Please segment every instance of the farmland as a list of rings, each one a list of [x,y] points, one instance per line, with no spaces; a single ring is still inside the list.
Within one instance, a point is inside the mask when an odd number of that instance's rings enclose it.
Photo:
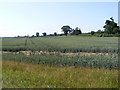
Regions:
[[[118,37],[76,37],[73,36],[69,37],[45,37],[33,38],[29,38],[27,39],[27,43],[26,47],[25,44],[26,38],[3,38],[2,42],[3,46],[3,48],[2,46],[3,51],[15,51],[28,50],[37,51],[35,50],[41,51],[39,50],[46,51],[53,51],[70,52],[82,52],[80,51],[85,52],[118,52]]]
[[[97,55],[96,57],[96,55],[86,56],[82,56],[76,55],[76,56],[60,55],[45,55],[47,54],[41,55],[31,55],[27,56],[23,54],[13,54],[9,53],[11,54],[3,54],[3,59],[7,60],[18,61],[23,62],[21,61],[34,63],[41,64],[55,65],[60,66],[68,66],[83,67],[88,67],[95,68],[93,67],[102,68],[113,69],[117,69],[118,67],[118,57],[116,56],[112,57],[114,56]]]
[[[70,87],[77,88],[89,88],[93,87],[102,88],[100,87],[107,88],[117,88],[118,86],[118,38],[116,37],[87,37],[65,36],[59,37],[55,36],[57,37],[41,37],[35,38],[37,37],[31,38],[3,38],[2,41],[3,46],[2,49],[3,51],[2,55],[3,61],[3,86],[6,87],[26,87],[26,88],[30,87],[47,88],[66,88]],[[20,83],[16,83],[18,79]],[[17,77],[15,81],[14,77]],[[14,80],[10,79],[10,78],[14,78],[12,79]],[[10,75],[13,74],[12,76]]]

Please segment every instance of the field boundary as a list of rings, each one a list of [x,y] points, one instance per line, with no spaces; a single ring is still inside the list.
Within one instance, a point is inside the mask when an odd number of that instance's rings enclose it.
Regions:
[[[112,53],[100,53],[86,52],[81,52],[77,53],[69,52],[70,53],[66,52],[66,53],[54,51],[55,52],[43,51],[26,51],[12,52],[6,51],[2,51],[2,53],[9,53],[20,54],[21,53],[27,56],[34,54],[35,55],[40,55],[44,54],[51,55],[65,55],[74,56],[78,55],[83,56],[98,55],[101,55],[110,56],[108,55]],[[113,53],[115,54],[111,54],[114,55],[119,55],[117,54]]]

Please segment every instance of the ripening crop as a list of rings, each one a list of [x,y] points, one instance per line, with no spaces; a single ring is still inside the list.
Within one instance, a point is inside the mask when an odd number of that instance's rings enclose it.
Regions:
[[[75,52],[73,53],[78,52],[103,52],[118,53],[118,37],[77,37],[73,36],[69,37],[70,36],[66,37],[44,37],[32,38],[28,38],[27,41],[26,46],[25,43],[26,38],[3,38],[2,43],[3,41],[2,50],[5,51],[10,51],[15,52],[27,50],[36,51],[36,50],[39,51],[47,51],[54,52],[52,51],[68,52]]]

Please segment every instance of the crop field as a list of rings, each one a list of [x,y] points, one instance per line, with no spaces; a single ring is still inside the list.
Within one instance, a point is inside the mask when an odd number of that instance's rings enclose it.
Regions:
[[[27,41],[26,40],[26,38],[3,38],[2,42],[3,46],[3,48],[2,46],[3,51],[15,51],[28,50],[37,51],[35,50],[42,51],[40,50],[45,51],[52,51],[69,52],[111,52],[115,53],[113,52],[118,52],[118,37],[78,37],[73,36],[69,37],[47,37],[31,38],[27,38]],[[26,42],[26,44],[24,43]]]
[[[57,65],[60,66],[68,66],[83,67],[88,67],[95,68],[93,67],[101,68],[114,69],[118,69],[118,57],[116,56],[112,57],[114,56],[97,55],[85,56],[83,56],[76,55],[76,56],[60,55],[45,55],[47,54],[41,55],[31,55],[27,56],[23,54],[17,54],[5,53],[7,54],[3,54],[3,59],[8,60],[16,61],[23,62],[21,61],[34,63],[41,64]]]
[[[3,38],[2,41],[2,45],[3,73],[3,87],[7,88],[10,87],[18,88],[22,87],[27,88],[36,88],[34,87],[41,88],[117,88],[118,86],[118,37],[92,37],[64,36],[59,37],[55,36],[51,37],[45,36],[47,37],[21,38]]]

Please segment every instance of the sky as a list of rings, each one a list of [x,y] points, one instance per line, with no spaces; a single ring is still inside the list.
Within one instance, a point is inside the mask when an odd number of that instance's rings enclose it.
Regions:
[[[92,31],[96,31],[100,29],[103,30],[103,26],[105,25],[105,21],[109,19],[112,17],[114,18],[115,22],[118,22],[118,2],[1,2],[0,5],[0,37],[6,37],[23,36],[27,35],[31,36],[32,35],[36,35],[36,32],[39,32],[41,36],[45,31],[48,34],[52,34],[55,32],[60,33],[58,34],[63,33],[61,29],[61,27],[65,25],[69,25],[72,28],[79,27],[83,33]]]

